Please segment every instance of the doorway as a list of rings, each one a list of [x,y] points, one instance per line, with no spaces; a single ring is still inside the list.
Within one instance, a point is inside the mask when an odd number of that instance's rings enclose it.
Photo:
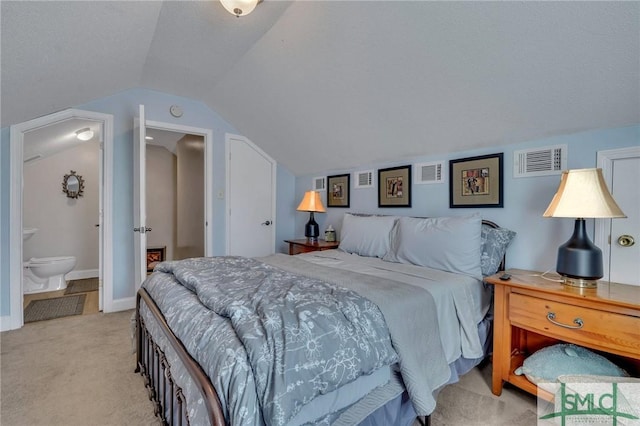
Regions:
[[[597,163],[614,198],[627,217],[618,219],[597,219],[595,228],[594,241],[596,245],[602,249],[604,280],[640,286],[640,269],[637,261],[640,257],[640,195],[637,185],[640,180],[640,147],[630,147],[626,148],[601,151],[597,153]]]
[[[135,280],[134,287],[136,292],[150,271],[150,263],[163,257],[160,253],[167,253],[166,243],[161,240],[158,247],[152,246],[148,243],[156,238],[153,233],[153,228],[148,221],[154,215],[148,213],[147,204],[147,190],[154,182],[148,183],[147,162],[147,147],[149,138],[162,134],[171,135],[176,140],[186,138],[184,142],[185,151],[189,151],[189,145],[195,145],[199,146],[193,151],[198,151],[199,160],[203,170],[198,177],[191,177],[192,181],[196,179],[201,179],[193,193],[198,193],[196,197],[191,197],[191,201],[196,200],[202,205],[202,198],[204,202],[202,213],[198,219],[199,223],[189,223],[190,231],[184,235],[199,233],[203,240],[204,250],[204,256],[211,256],[213,252],[212,228],[208,225],[213,223],[212,216],[211,190],[212,186],[213,167],[212,130],[146,120],[144,113],[144,106],[140,104],[138,116],[134,121],[134,207],[133,216],[135,239]],[[189,209],[188,204],[184,203],[179,207],[181,200],[177,200],[175,209],[182,208]],[[184,249],[180,255],[188,256],[194,250]],[[192,144],[189,140],[199,140]],[[189,190],[180,192],[188,194]],[[175,249],[171,256],[176,254]]]
[[[147,272],[150,272],[158,261],[183,259],[191,257],[205,257],[205,169],[204,138],[200,135],[188,134],[147,127],[146,162],[146,208],[147,216],[146,225],[153,230],[147,232]]]
[[[98,160],[98,182],[97,187],[99,204],[96,218],[92,218],[97,226],[98,242],[98,271],[99,295],[98,299],[99,309],[110,312],[112,307],[112,203],[113,145],[113,115],[70,109],[11,126],[10,130],[11,150],[10,167],[10,186],[11,190],[10,205],[10,272],[10,304],[11,308],[9,329],[21,328],[24,323],[23,312],[24,306],[23,293],[24,289],[23,274],[23,231],[25,224],[23,220],[24,208],[24,195],[23,190],[25,161],[36,161],[39,154],[29,154],[29,158],[25,158],[25,141],[29,141],[29,135],[47,128],[65,128],[66,124],[74,127],[79,123],[91,127],[99,141]]]

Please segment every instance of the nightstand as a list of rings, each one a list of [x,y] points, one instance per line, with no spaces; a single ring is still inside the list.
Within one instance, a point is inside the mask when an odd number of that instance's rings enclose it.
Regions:
[[[494,286],[494,331],[492,393],[499,396],[505,381],[535,395],[538,391],[537,387],[523,376],[514,375],[514,370],[521,365],[524,359],[537,350],[556,343],[568,342],[595,350],[624,368],[633,376],[640,375],[640,286],[636,286],[599,281],[597,288],[589,289],[571,287],[542,278],[539,272],[512,269],[507,271],[512,279],[505,281],[499,279],[501,272],[484,280]],[[540,396],[551,401],[553,396],[542,391]],[[544,275],[552,280],[560,277],[554,273]]]
[[[289,254],[292,255],[316,251],[320,251],[333,249],[337,249],[339,245],[339,241],[329,242],[323,240],[319,240],[312,242],[306,239],[296,239],[294,240],[285,240],[285,242],[289,243]]]

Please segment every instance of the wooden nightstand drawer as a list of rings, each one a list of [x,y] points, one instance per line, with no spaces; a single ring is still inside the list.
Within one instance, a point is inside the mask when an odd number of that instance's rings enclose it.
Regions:
[[[508,320],[516,326],[546,335],[571,342],[595,347],[623,355],[640,356],[640,318],[632,316],[578,306],[515,293],[510,293]]]

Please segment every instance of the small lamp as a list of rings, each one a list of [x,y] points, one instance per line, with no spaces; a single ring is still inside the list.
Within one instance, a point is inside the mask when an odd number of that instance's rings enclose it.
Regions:
[[[563,284],[579,287],[596,287],[598,279],[603,276],[602,251],[590,241],[587,234],[584,218],[621,218],[626,217],[614,200],[609,191],[602,175],[602,169],[579,169],[566,171],[562,173],[560,185],[550,204],[544,213],[543,217],[567,217],[576,218],[573,234],[569,240],[558,249],[557,264],[556,270],[563,278]]]
[[[318,240],[319,231],[319,227],[314,218],[314,212],[326,212],[325,208],[322,203],[321,198],[319,193],[315,191],[307,191],[305,194],[303,199],[297,208],[298,211],[305,211],[310,212],[310,218],[305,227],[305,236],[309,240],[314,242]]]

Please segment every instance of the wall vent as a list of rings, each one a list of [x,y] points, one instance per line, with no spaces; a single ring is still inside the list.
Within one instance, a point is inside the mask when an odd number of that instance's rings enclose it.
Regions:
[[[313,180],[313,185],[312,190],[317,191],[325,191],[326,189],[326,178],[324,177],[314,177]]]
[[[567,145],[557,145],[548,147],[514,151],[514,165],[513,174],[514,178],[553,175],[561,174],[562,170],[566,170],[567,160]]]
[[[414,166],[415,174],[414,179],[414,183],[419,184],[423,184],[444,183],[444,162],[440,161],[438,162],[432,162],[416,164]]]
[[[355,182],[354,189],[370,188],[374,187],[374,183],[373,176],[374,172],[375,171],[371,170],[364,171],[354,172],[354,184]]]

